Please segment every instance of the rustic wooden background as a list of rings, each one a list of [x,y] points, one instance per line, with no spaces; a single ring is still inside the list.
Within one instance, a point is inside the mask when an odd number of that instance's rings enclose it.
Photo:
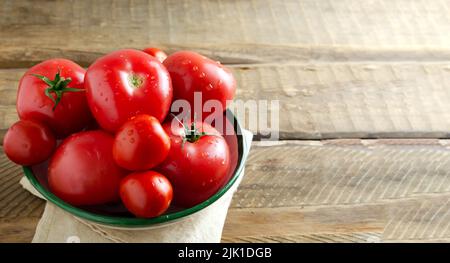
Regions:
[[[246,168],[246,175],[232,203],[223,234],[223,242],[413,242],[450,241],[450,1],[362,0],[246,1],[242,0],[90,1],[23,1],[1,0],[0,6],[0,137],[16,119],[15,98],[18,79],[28,67],[51,57],[66,57],[86,66],[104,53],[125,47],[140,48],[148,46],[159,46],[169,53],[181,49],[192,49],[218,60],[232,68],[239,83],[237,99],[280,99],[280,142],[254,142]],[[22,175],[21,168],[0,155],[0,242],[30,242],[45,204],[21,188],[18,182]]]

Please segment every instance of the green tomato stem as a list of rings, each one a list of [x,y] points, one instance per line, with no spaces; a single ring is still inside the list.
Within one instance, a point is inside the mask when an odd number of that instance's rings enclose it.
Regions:
[[[59,69],[55,76],[54,80],[50,80],[50,79],[44,76],[36,74],[31,74],[34,76],[40,79],[45,82],[48,86],[48,88],[46,88],[44,92],[47,97],[51,99],[54,104],[53,108],[51,109],[54,111],[61,100],[64,92],[81,92],[85,90],[83,89],[71,88],[67,87],[70,82],[72,81],[71,78],[67,78],[61,77]]]

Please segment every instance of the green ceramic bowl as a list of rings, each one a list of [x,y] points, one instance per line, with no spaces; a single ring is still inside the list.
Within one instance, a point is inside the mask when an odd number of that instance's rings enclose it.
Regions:
[[[36,190],[48,200],[62,209],[70,213],[79,218],[99,224],[107,226],[122,228],[144,228],[173,222],[187,217],[207,207],[215,202],[229,190],[239,177],[243,171],[247,146],[244,142],[239,122],[231,112],[227,112],[228,120],[234,121],[234,130],[237,135],[230,135],[224,136],[230,146],[232,166],[235,166],[234,170],[229,174],[229,181],[215,194],[205,201],[191,208],[185,209],[170,208],[169,211],[162,215],[151,219],[137,218],[128,213],[122,205],[110,205],[86,207],[76,207],[69,204],[59,198],[49,191],[46,179],[45,171],[47,166],[42,164],[40,167],[23,167],[24,173]]]

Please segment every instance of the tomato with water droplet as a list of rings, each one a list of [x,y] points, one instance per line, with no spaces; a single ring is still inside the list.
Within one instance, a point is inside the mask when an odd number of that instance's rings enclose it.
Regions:
[[[50,162],[48,170],[48,180],[51,191],[57,196],[67,202],[73,205],[95,205],[118,201],[119,199],[119,187],[121,179],[126,175],[126,171],[115,164],[112,154],[113,143],[114,139],[113,136],[103,131],[97,130],[76,133],[65,139],[55,152]]]
[[[40,163],[48,159],[54,150],[56,145],[55,137],[49,128],[41,123],[29,120],[22,120],[13,124],[9,129],[5,135],[3,143],[3,149],[8,158],[19,165],[32,165]]]
[[[19,117],[23,120],[34,120],[46,125],[51,129],[57,138],[64,138],[72,133],[80,131],[91,123],[93,119],[88,104],[84,87],[85,70],[77,64],[67,59],[51,59],[42,62],[34,66],[25,72],[19,83],[16,105]]]
[[[217,130],[205,123],[198,122],[194,125],[188,124],[185,126],[173,120],[163,124],[163,128],[170,137],[171,141],[171,145],[169,153],[167,157],[156,169],[167,177],[172,184],[174,191],[174,204],[185,207],[190,207],[200,203],[206,200],[218,191],[229,180],[230,158],[230,153],[227,143]]]
[[[85,78],[85,84],[87,92],[87,100],[95,118],[101,127],[110,132],[116,132],[122,124],[132,117],[139,113],[151,115],[161,122],[165,119],[172,101],[172,86],[169,74],[163,65],[155,58],[139,50],[126,49],[113,52],[96,60],[87,70]],[[108,68],[104,69],[103,65],[108,65]],[[105,96],[109,99],[107,101],[103,97]]]
[[[167,54],[160,49],[153,47],[148,47],[150,48],[146,48],[142,51],[158,59],[161,63],[167,58]]]
[[[113,156],[116,163],[120,166],[126,169],[135,171],[151,169],[163,161],[168,154],[170,147],[170,139],[157,119],[152,116],[141,114],[143,115],[138,115],[124,123],[116,134],[113,147]],[[124,137],[128,137],[128,140],[123,140]]]
[[[171,183],[162,174],[152,171],[148,171],[144,172],[139,172],[133,173],[127,176],[121,181],[120,188],[120,193],[121,199],[127,209],[133,214],[138,217],[149,218],[158,216],[164,213],[170,205],[173,195],[173,191]]]
[[[208,109],[203,109],[206,102],[210,100],[216,100],[219,102],[218,106],[225,112],[228,102],[232,100],[235,94],[236,82],[230,70],[224,66],[212,60],[192,51],[180,51],[172,54],[165,59],[163,63],[167,69],[171,76],[174,93],[174,100],[182,99],[187,100],[190,104],[192,117],[197,116],[201,116],[204,121],[208,116],[212,114]],[[195,106],[194,92],[200,92],[202,96],[201,105]],[[222,112],[218,112],[218,115],[222,115]],[[187,60],[191,63],[186,63]]]

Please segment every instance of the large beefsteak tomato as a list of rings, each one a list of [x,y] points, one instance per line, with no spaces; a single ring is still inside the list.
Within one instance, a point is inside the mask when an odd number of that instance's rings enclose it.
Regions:
[[[89,109],[84,88],[84,80],[85,70],[74,62],[64,59],[50,59],[36,65],[29,69],[20,80],[17,97],[16,105],[18,114],[21,119],[38,121],[50,127],[58,138],[62,138],[70,134],[81,130],[91,123],[93,119]]]
[[[101,127],[106,130],[112,132],[117,131],[122,124],[130,118],[138,114],[147,114],[153,116],[162,122],[168,113],[172,100],[172,87],[169,74],[163,65],[155,58],[139,50],[126,49],[113,52],[96,60],[87,70],[85,80],[88,102],[94,116]]]

